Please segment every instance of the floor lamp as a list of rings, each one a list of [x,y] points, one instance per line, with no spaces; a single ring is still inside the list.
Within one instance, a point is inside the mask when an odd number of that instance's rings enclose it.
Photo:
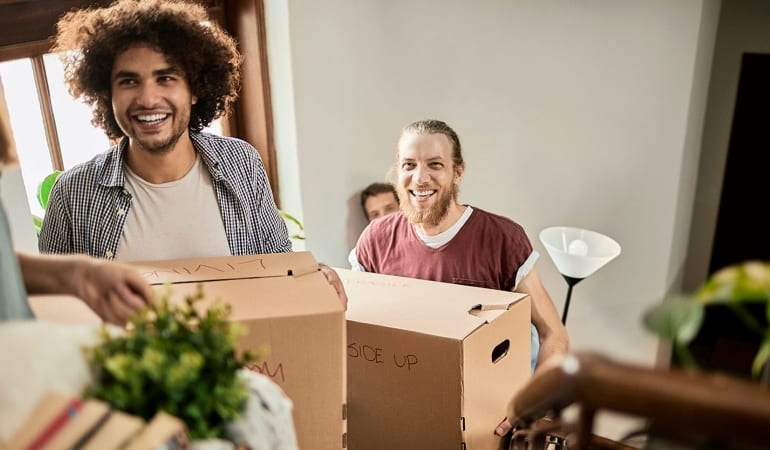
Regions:
[[[540,234],[540,239],[556,267],[568,284],[566,300],[562,316],[562,323],[566,324],[567,317],[573,286],[589,276],[618,256],[621,251],[620,245],[613,239],[600,233],[580,228],[561,226],[556,226],[543,229]]]

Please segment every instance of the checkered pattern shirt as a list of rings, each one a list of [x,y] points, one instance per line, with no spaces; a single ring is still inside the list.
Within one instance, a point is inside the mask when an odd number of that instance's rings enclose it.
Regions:
[[[62,174],[52,189],[39,238],[39,248],[42,253],[81,253],[113,260],[131,207],[132,196],[124,187],[123,161],[129,140],[125,137],[119,144],[89,161],[76,166]],[[286,225],[277,211],[263,164],[258,152],[249,144],[241,140],[204,133],[191,133],[190,137],[211,175],[230,250],[233,255],[276,253],[292,251]],[[179,218],[195,227],[195,217]]]

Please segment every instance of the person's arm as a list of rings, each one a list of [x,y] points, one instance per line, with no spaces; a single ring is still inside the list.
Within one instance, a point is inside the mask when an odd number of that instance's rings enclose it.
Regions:
[[[532,322],[535,326],[539,334],[540,348],[537,362],[536,371],[543,362],[553,355],[567,353],[569,349],[569,337],[550,296],[543,285],[536,268],[532,269],[523,279],[516,288],[516,292],[525,293],[530,296],[532,308]]]
[[[527,294],[531,297],[531,319],[539,334],[540,345],[535,373],[537,372],[544,362],[552,356],[567,353],[569,349],[569,337],[550,296],[543,285],[536,268],[534,268],[524,277],[514,291]],[[506,418],[496,427],[495,434],[502,436],[509,432],[512,428],[510,421]]]
[[[251,146],[253,178],[257,195],[256,199],[257,203],[257,208],[256,212],[260,217],[256,222],[260,228],[260,235],[266,237],[264,244],[268,253],[272,253],[291,252],[293,248],[289,235],[286,222],[280,214],[275,202],[271,188],[268,180],[266,171],[258,151]]]
[[[47,207],[44,216],[38,239],[38,248],[41,254],[67,254],[75,252],[72,241],[72,228],[70,220],[72,216],[68,210],[67,204],[64,200],[64,181],[60,178],[51,190]]]
[[[67,294],[80,298],[100,317],[107,322],[123,325],[134,314],[153,301],[153,292],[149,285],[133,267],[105,260],[93,258],[83,255],[34,255],[17,253],[23,281],[29,294]]]

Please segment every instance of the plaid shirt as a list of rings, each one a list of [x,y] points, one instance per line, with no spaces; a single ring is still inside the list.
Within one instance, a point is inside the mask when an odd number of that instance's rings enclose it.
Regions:
[[[113,260],[132,204],[132,196],[124,187],[123,157],[129,141],[125,137],[119,144],[89,161],[64,172],[57,181],[51,192],[39,239],[39,248],[42,253],[82,253]],[[291,246],[285,222],[278,213],[260,155],[251,145],[241,140],[202,133],[189,132],[191,139],[211,175],[231,253],[237,255],[291,252]],[[194,227],[195,217],[180,218]]]

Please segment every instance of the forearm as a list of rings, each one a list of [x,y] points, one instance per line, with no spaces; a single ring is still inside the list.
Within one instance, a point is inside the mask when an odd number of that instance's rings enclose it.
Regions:
[[[541,366],[543,362],[553,355],[563,354],[569,351],[569,336],[549,298],[545,297],[541,297],[533,303],[532,319],[534,324],[538,330],[540,345],[536,368]]]
[[[33,255],[21,253],[17,253],[23,280],[28,294],[67,294],[79,296],[77,279],[83,279],[83,273],[90,262],[87,257],[79,255],[69,255],[65,256],[53,255]]]
[[[557,330],[549,333],[541,334],[540,337],[540,346],[536,368],[541,366],[542,363],[552,356],[567,353],[569,350],[569,339],[566,332],[560,332]]]
[[[530,295],[531,299],[531,312],[532,322],[537,329],[539,335],[540,347],[536,367],[553,355],[569,352],[569,339],[568,334],[550,297],[539,278],[539,274],[534,268],[531,273],[523,280],[520,287],[521,291]]]

